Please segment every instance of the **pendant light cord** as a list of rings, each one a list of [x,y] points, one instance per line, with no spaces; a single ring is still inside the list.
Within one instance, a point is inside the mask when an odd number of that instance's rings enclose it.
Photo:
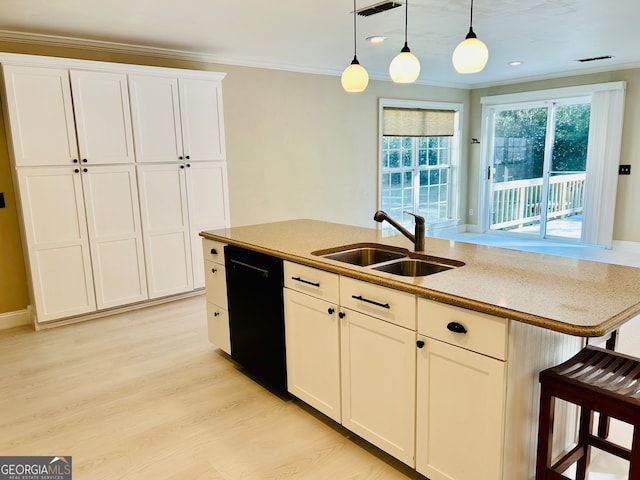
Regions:
[[[471,0],[470,17],[470,29],[472,29],[473,13],[473,0]]]
[[[408,21],[408,0],[405,0],[405,46],[407,46],[407,39]]]
[[[354,38],[354,59],[356,59],[357,55],[357,47],[356,22],[356,0],[354,0],[353,5],[353,10]]]

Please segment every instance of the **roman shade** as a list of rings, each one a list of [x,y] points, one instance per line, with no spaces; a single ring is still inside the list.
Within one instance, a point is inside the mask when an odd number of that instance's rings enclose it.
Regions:
[[[427,137],[454,136],[454,131],[455,111],[449,110],[435,110],[404,108],[384,107],[383,112],[383,136],[390,136],[415,137]]]

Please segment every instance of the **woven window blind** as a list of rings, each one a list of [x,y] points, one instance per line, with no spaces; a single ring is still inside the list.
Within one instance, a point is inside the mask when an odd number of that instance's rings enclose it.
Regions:
[[[385,107],[383,110],[383,136],[424,137],[454,136],[454,127],[455,111],[399,108]]]

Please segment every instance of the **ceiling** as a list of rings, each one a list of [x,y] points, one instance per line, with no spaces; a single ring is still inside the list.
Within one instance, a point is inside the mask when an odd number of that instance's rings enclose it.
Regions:
[[[179,0],[0,0],[0,39],[69,45],[86,45],[104,50],[130,51],[132,46],[142,47],[143,52],[159,54],[156,49],[168,49],[167,55],[230,64],[339,75],[353,58],[353,4],[351,0]],[[409,5],[409,47],[423,64],[418,83],[470,88],[535,79],[640,66],[640,29],[637,25],[640,14],[640,0],[475,0],[473,26],[478,37],[486,43],[490,52],[489,63],[483,72],[471,75],[457,75],[451,64],[451,53],[467,33],[469,24],[469,0],[410,0]],[[357,18],[358,58],[373,79],[388,79],[388,65],[404,43],[404,6],[376,15]],[[372,45],[364,39],[372,34],[389,37],[382,45]],[[612,59],[580,64],[577,59],[612,55]],[[374,4],[380,0],[357,0],[357,9]],[[524,61],[523,65],[514,68],[507,64],[514,60]]]

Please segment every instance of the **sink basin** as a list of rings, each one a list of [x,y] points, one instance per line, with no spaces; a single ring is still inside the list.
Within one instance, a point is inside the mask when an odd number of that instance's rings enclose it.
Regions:
[[[420,260],[409,259],[404,259],[373,267],[372,269],[402,276],[417,277],[425,276],[452,269],[454,267],[446,265]]]
[[[406,257],[405,253],[395,251],[376,247],[360,247],[333,253],[321,255],[325,258],[361,266],[367,266],[401,258]]]
[[[329,259],[396,275],[410,277],[422,277],[465,265],[466,263],[456,260],[433,256],[423,252],[411,252],[404,248],[374,243],[359,243],[315,251],[311,254]]]

